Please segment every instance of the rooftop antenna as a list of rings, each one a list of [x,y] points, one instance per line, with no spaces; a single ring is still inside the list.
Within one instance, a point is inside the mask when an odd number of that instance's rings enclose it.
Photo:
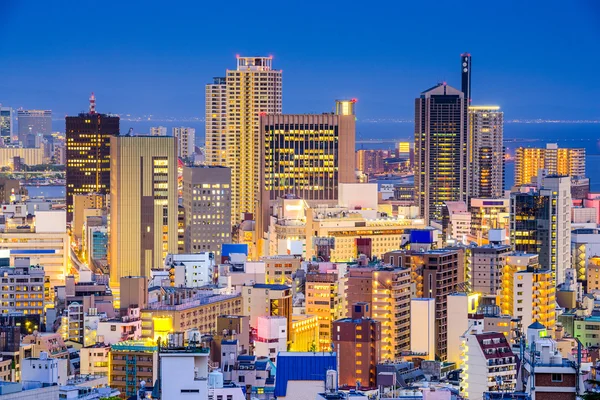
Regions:
[[[95,108],[96,106],[96,101],[95,96],[93,91],[89,99],[89,113],[91,114],[95,114],[96,112]]]

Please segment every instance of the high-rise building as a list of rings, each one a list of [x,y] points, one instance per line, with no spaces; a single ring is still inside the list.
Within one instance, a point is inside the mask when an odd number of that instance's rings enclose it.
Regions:
[[[510,246],[506,245],[486,245],[482,246],[473,246],[470,250],[471,286],[472,290],[486,295],[496,295],[501,288],[503,270],[506,263],[506,258],[511,252]]]
[[[185,252],[192,253],[210,251],[215,253],[220,260],[221,248],[223,243],[231,243],[231,170],[225,167],[211,166],[186,167],[183,171],[183,205],[185,209]]]
[[[585,148],[558,148],[557,144],[553,143],[548,143],[546,148],[529,148],[521,147],[517,148],[515,155],[515,186],[533,183],[534,178],[538,177],[539,170],[544,169],[548,175],[564,175],[574,177],[585,177]]]
[[[14,140],[13,133],[13,109],[10,107],[0,107],[0,137],[4,142],[5,145],[10,143]]]
[[[415,192],[421,215],[428,222],[432,219],[437,220],[441,219],[442,208],[445,201],[468,201],[468,152],[469,148],[467,130],[468,123],[467,106],[464,93],[443,83],[435,86],[423,92],[420,97],[415,100]]]
[[[498,106],[469,106],[469,127],[470,159],[471,166],[470,171],[471,183],[470,196],[482,198],[502,198],[504,188],[504,162],[505,148],[503,142],[503,114]]]
[[[150,136],[167,136],[167,128],[162,126],[157,126],[159,127],[151,127],[150,130]]]
[[[227,165],[228,161],[231,165],[232,160],[228,157],[227,150],[233,147],[234,143],[228,143],[234,141],[234,135],[227,135],[227,86],[225,77],[215,77],[212,84],[206,84],[205,103],[205,124],[206,160],[209,165]]]
[[[255,213],[259,193],[261,141],[260,113],[280,114],[282,110],[282,71],[272,69],[272,57],[243,57],[237,56],[237,70],[227,70],[225,85],[220,78],[206,87],[207,95],[206,117],[207,125],[206,139],[207,155],[206,161],[210,165],[221,165],[231,168],[232,202],[232,225],[240,222],[242,213]]]
[[[380,173],[384,172],[384,154],[383,150],[361,149],[356,151],[356,169],[362,173],[367,175],[372,174]]]
[[[356,303],[351,305],[352,313],[349,318],[340,319],[333,322],[333,349],[337,352],[339,359],[339,382],[343,385],[354,386],[358,383],[363,387],[375,387],[377,378],[376,367],[381,361],[381,322],[371,319],[371,311],[369,303]]]
[[[262,189],[266,192],[262,200],[266,202],[273,201],[290,193],[308,201],[318,201],[337,200],[339,183],[355,183],[355,117],[351,106],[347,114],[279,115],[265,115],[260,118],[263,131],[261,135],[262,159],[264,164],[260,174],[265,179]],[[339,100],[335,103],[349,102]],[[342,111],[344,107],[336,107]]]
[[[551,270],[557,284],[563,283],[565,279],[565,269],[571,268],[571,213],[570,178],[566,176],[547,176],[542,181],[542,186],[539,191],[519,192],[511,193],[510,234],[510,241],[515,251],[538,254],[541,268]]]
[[[67,221],[71,221],[73,217],[73,195],[80,194],[96,193],[104,195],[110,193],[110,138],[119,134],[119,117],[96,113],[95,106],[95,98],[93,94],[90,98],[90,110],[86,113],[81,113],[77,116],[66,117],[66,154],[67,158],[66,177],[66,187]]]
[[[28,139],[31,135],[51,135],[52,131],[52,110],[17,110],[18,130],[19,141],[26,143]]]
[[[110,196],[110,277],[111,287],[118,288],[122,276],[139,276],[150,277],[150,269],[162,268],[164,259],[168,253],[177,253],[177,226],[178,222],[177,189],[177,162],[175,137],[139,136],[113,136],[110,140],[111,151],[110,168],[111,191]]]
[[[517,272],[523,271],[528,269],[533,270],[539,270],[539,256],[536,254],[531,254],[519,252],[512,252],[511,254],[507,255],[501,276],[501,291],[498,296],[497,303],[499,305],[501,313],[505,315],[513,315],[515,307],[515,294],[514,277]]]
[[[332,337],[332,322],[342,317],[343,310],[341,308],[341,294],[339,291],[339,277],[338,273],[328,273],[310,272],[306,277],[305,296],[306,294],[306,311],[308,315],[317,315],[319,322],[319,334],[316,346],[317,351],[327,351],[331,349]]]
[[[514,274],[513,291],[513,296],[514,300],[512,317],[521,319],[522,326],[528,326],[535,322],[539,322],[550,330],[554,329],[556,321],[556,288],[553,280],[552,271],[548,270],[536,270],[530,268],[517,272]]]
[[[173,131],[173,136],[177,138],[178,150],[178,157],[185,159],[190,158],[194,154],[195,138],[195,129],[188,127],[174,127],[172,131]]]
[[[471,92],[471,71],[472,67],[471,62],[471,55],[468,53],[462,53],[461,56],[461,89],[465,97],[468,106],[472,102]]]

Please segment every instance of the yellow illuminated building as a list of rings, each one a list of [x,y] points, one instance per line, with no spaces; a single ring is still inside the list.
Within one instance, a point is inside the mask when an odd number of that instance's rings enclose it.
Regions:
[[[515,155],[515,185],[519,186],[525,184],[532,183],[533,178],[537,177],[540,169],[544,169],[548,171],[548,175],[574,176],[585,177],[585,148],[560,148],[555,144],[548,143],[546,148],[527,148],[521,147],[517,148]]]
[[[168,253],[177,253],[178,243],[177,164],[175,137],[143,136],[115,136],[110,139],[111,149],[110,237],[109,248],[110,272],[110,284],[113,291],[119,288],[120,276],[150,276],[150,269],[162,268],[164,259]]]
[[[237,56],[237,70],[227,70],[226,78],[216,78],[214,83],[206,86],[206,132],[207,164],[225,166],[231,168],[232,204],[231,222],[234,226],[240,222],[242,213],[254,213],[259,192],[260,156],[260,134],[259,113],[280,114],[282,110],[282,71],[272,69],[272,57],[243,57]]]
[[[319,325],[317,344],[317,351],[330,351],[332,341],[331,336],[332,322],[343,317],[341,295],[338,290],[338,273],[307,273],[305,290],[306,294],[306,314],[317,316]]]
[[[300,352],[316,351],[318,349],[319,331],[319,320],[317,315],[307,315],[303,314],[301,315],[293,315],[292,318],[291,345],[289,351]]]
[[[549,331],[553,331],[556,323],[556,290],[554,281],[551,270],[535,270],[531,268],[527,270],[516,272],[514,277],[513,290],[513,317],[521,319],[522,326],[526,327],[537,321],[545,326]]]
[[[500,294],[497,297],[497,303],[501,309],[501,314],[510,315],[514,315],[514,279],[515,273],[526,270],[528,268],[538,268],[538,254],[531,254],[514,252],[506,256],[505,264],[502,269],[501,286]]]
[[[588,264],[586,270],[587,293],[596,290],[600,290],[600,257],[595,256],[588,259]]]
[[[302,259],[298,256],[286,255],[280,255],[278,256],[262,257],[261,259],[265,264],[265,279],[267,284],[291,284],[292,278],[292,274],[301,268]]]

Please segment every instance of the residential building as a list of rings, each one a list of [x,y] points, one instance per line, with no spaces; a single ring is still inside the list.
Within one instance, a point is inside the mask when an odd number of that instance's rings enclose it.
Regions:
[[[227,134],[227,78],[223,77],[215,77],[212,84],[207,84],[205,94],[205,118],[206,160],[209,165],[226,165],[228,160],[227,149],[233,146],[234,136]]]
[[[80,356],[80,371],[81,375],[109,376],[109,369],[110,345],[103,343],[97,343],[87,347],[83,347],[79,350]]]
[[[188,159],[192,157],[194,153],[195,139],[195,129],[188,127],[174,127],[172,130],[173,136],[177,139],[178,157],[184,159]]]
[[[17,110],[18,128],[18,132],[19,140],[23,143],[27,143],[28,137],[39,134],[40,136],[51,135],[52,131],[52,110],[25,110],[19,109]]]
[[[449,201],[444,203],[442,210],[442,228],[446,242],[468,243],[467,236],[470,235],[471,229],[471,214],[468,210],[467,205],[464,201]]]
[[[535,322],[539,322],[550,330],[554,330],[556,322],[556,288],[554,284],[552,273],[550,270],[534,270],[529,268],[526,270],[518,271],[514,274],[513,293],[514,298],[513,317],[521,319],[523,326],[529,326]]]
[[[413,298],[410,304],[410,314],[411,318],[410,323],[410,351],[405,352],[407,354],[427,360],[435,360],[436,352],[436,332],[435,325],[436,315],[435,298]]]
[[[109,359],[109,386],[120,391],[120,392],[128,397],[136,395],[140,386],[140,382],[144,381],[152,385],[156,382],[158,375],[158,347],[154,342],[147,340],[140,340],[136,341],[125,341],[112,344]]]
[[[261,358],[267,358],[275,363],[277,354],[282,351],[287,351],[288,335],[287,327],[288,325],[287,318],[280,316],[259,316],[257,326],[257,334],[254,340],[254,355]]]
[[[231,228],[232,223],[231,204],[232,195],[231,182],[231,168],[216,166],[205,166],[189,167],[185,166],[183,172],[183,204],[185,211],[185,248],[187,253],[194,253],[202,251],[214,252],[219,260],[221,253],[221,247],[223,243],[232,243]]]
[[[177,194],[177,168],[176,145],[174,137],[138,136],[112,136],[110,140],[111,151],[110,168],[111,189],[110,202],[111,233],[109,244],[110,283],[117,296],[121,276],[141,276],[150,277],[150,270],[162,267],[167,254],[177,252],[177,225],[178,221]]]
[[[371,318],[381,323],[381,360],[395,360],[401,357],[402,352],[410,350],[410,331],[411,269],[396,267],[392,268],[385,265],[376,265],[374,266],[355,266],[348,269],[345,293],[345,298],[347,306],[346,315],[352,315],[351,305],[360,302],[369,303],[371,311]],[[389,256],[385,258],[389,264],[398,265],[389,261]]]
[[[341,385],[354,386],[358,384],[363,387],[376,387],[376,366],[381,362],[381,322],[374,320],[370,318],[371,311],[368,303],[356,303],[351,306],[352,310],[351,317],[337,320],[333,322],[333,348],[339,356],[339,376],[338,380]]]
[[[326,272],[315,272],[307,273],[305,286],[306,312],[309,315],[316,315],[319,321],[319,334],[317,344],[317,351],[327,351],[331,349],[332,339],[332,325],[334,321],[340,318],[344,315],[344,311],[341,306],[341,294],[339,288],[339,275],[337,271]]]
[[[577,274],[577,280],[589,285],[587,281],[588,271],[590,264],[595,264],[595,262],[591,262],[598,256],[600,256],[600,230],[595,228],[580,228],[572,230],[571,235],[572,268],[574,268]],[[587,289],[590,290],[588,285]]]
[[[447,362],[454,363],[460,365],[462,352],[461,345],[462,344],[461,337],[472,326],[483,323],[483,321],[473,321],[472,316],[477,312],[481,295],[477,293],[458,292],[448,295],[447,299],[448,305],[448,315],[447,330],[448,328]],[[421,317],[417,313],[417,318]]]
[[[487,392],[509,393],[514,391],[517,383],[517,356],[512,352],[510,344],[504,334],[496,332],[482,332],[480,326],[466,332],[461,337],[463,354],[460,366],[463,370],[460,386],[462,395],[468,399],[481,399]]]
[[[167,136],[167,128],[162,126],[157,126],[159,127],[151,127],[150,130],[150,136]]]
[[[291,284],[292,280],[292,274],[301,268],[302,261],[301,257],[294,255],[279,255],[273,256],[262,257],[261,259],[265,264],[266,283],[271,284]]]
[[[500,291],[502,284],[502,276],[507,256],[511,255],[511,247],[507,245],[495,245],[474,246],[470,247],[470,260],[469,260],[471,275],[471,289],[475,292],[481,293],[484,295],[495,295]]]
[[[558,148],[558,144],[548,143],[545,148],[532,148],[518,147],[515,153],[515,186],[534,183],[534,178],[538,177],[539,170],[545,169],[548,175],[558,175],[576,177],[585,177],[585,148]]]
[[[0,137],[5,145],[13,142],[13,140],[19,140],[13,132],[14,128],[13,127],[14,113],[12,107],[2,107],[0,104]]]
[[[0,314],[8,314],[17,312],[29,315],[40,315],[43,320],[44,316],[44,298],[45,272],[43,267],[32,265],[29,258],[17,258],[13,267],[0,267],[1,296],[0,294]]]
[[[471,180],[470,196],[478,198],[488,198],[493,199],[503,197],[504,185],[504,161],[505,149],[503,141],[503,113],[498,106],[469,106],[468,110],[469,118],[469,138],[471,166],[470,176]]]
[[[39,357],[30,357],[23,359],[21,363],[22,373],[21,378],[22,382],[40,382],[47,385],[66,385],[68,376],[67,369],[67,363],[65,359],[51,358],[49,354],[45,352],[41,352]]]
[[[73,195],[78,194],[98,193],[105,196],[110,192],[111,150],[110,138],[119,134],[119,117],[110,115],[96,113],[94,94],[90,98],[90,107],[88,113],[81,113],[77,116],[66,117],[66,153],[67,163],[66,172],[67,222],[71,221],[73,217]]]
[[[543,269],[551,269],[557,285],[565,281],[565,269],[571,267],[571,214],[570,177],[548,176],[542,179],[542,186],[538,191],[516,192],[511,193],[511,221],[510,236],[511,244],[516,251],[539,254],[539,262]]]
[[[420,208],[421,216],[428,224],[431,219],[437,220],[441,219],[443,202],[452,201],[468,201],[469,191],[469,167],[468,163],[469,157],[467,100],[462,92],[443,83],[435,86],[421,93],[420,97],[415,100],[415,188],[417,204]]]
[[[246,286],[242,287],[242,314],[250,316],[250,326],[254,328],[258,328],[258,316],[278,316],[285,317],[287,322],[287,333],[291,332],[292,308],[292,294],[291,287],[286,285],[278,285],[262,284],[256,283],[250,286]]]
[[[98,341],[110,345],[123,341],[134,340],[138,340],[142,338],[142,325],[140,317],[140,308],[129,308],[126,315],[120,317],[100,321],[97,328],[97,335]]]
[[[160,326],[168,326],[176,330],[186,330],[195,328],[204,333],[215,332],[218,316],[225,315],[240,315],[242,311],[242,297],[238,295],[221,295],[199,292],[194,294],[188,289],[174,290],[177,295],[167,295],[159,301],[151,302],[141,310],[142,326],[142,337],[156,339],[160,334]]]
[[[356,169],[362,173],[367,175],[372,174],[384,173],[384,155],[382,150],[364,149],[360,149],[356,151]]]
[[[436,348],[435,352],[436,356],[443,361],[447,359],[447,345],[448,341],[447,318],[448,307],[447,300],[448,295],[457,291],[460,285],[464,284],[465,278],[465,251],[461,248],[445,248],[436,250],[422,251],[400,251],[396,253],[398,258],[398,266],[409,269],[411,276],[411,281],[414,286],[414,298],[434,298],[436,315],[435,326]]]
[[[587,264],[586,271],[586,281],[585,279],[586,287],[586,293],[589,293],[600,290],[600,277],[599,279],[600,271],[600,256],[596,256],[589,259]]]
[[[181,254],[168,254],[164,263],[164,269],[169,270],[172,278],[172,286],[189,288],[207,285],[214,283],[215,277],[215,254],[211,252],[199,252],[201,253]]]
[[[516,304],[515,301],[515,288],[514,284],[515,280],[515,273],[529,269],[533,270],[537,270],[540,268],[539,263],[539,256],[535,254],[519,252],[513,252],[507,255],[505,261],[501,275],[501,292],[498,296],[498,303],[501,309],[502,314],[513,316]]]
[[[178,205],[178,231],[177,229],[178,236],[177,241],[178,249],[178,253],[185,253],[185,234],[186,230],[185,228],[186,224],[185,215],[185,207],[181,205]]]

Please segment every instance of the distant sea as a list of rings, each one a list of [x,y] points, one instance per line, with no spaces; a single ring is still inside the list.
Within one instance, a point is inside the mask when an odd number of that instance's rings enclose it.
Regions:
[[[587,153],[586,174],[591,180],[592,190],[600,192],[600,124],[556,123],[506,123],[504,129],[505,142],[509,154],[514,154],[515,148],[520,146],[535,147],[543,147],[547,143],[557,143],[561,147],[584,147]],[[394,141],[413,141],[414,133],[414,124],[410,122],[402,123],[382,123],[364,122],[357,120],[357,148],[376,149],[389,149],[394,148]],[[180,126],[196,128],[196,145],[204,146],[204,122],[184,122],[128,121],[122,120],[120,131],[127,132],[131,127],[136,134],[148,134],[151,126],[165,126],[170,134],[173,127]],[[506,166],[505,186],[510,189],[514,182],[514,163],[508,162]],[[53,121],[54,130],[64,132],[65,128],[64,121]],[[377,138],[381,142],[374,142]]]

